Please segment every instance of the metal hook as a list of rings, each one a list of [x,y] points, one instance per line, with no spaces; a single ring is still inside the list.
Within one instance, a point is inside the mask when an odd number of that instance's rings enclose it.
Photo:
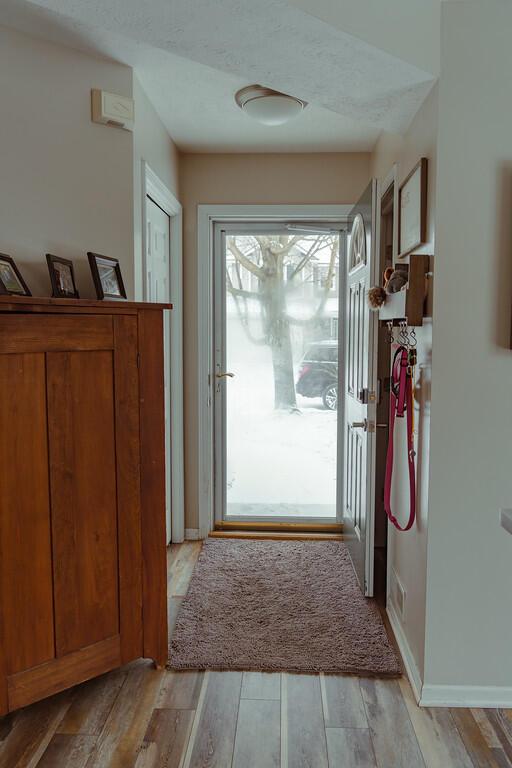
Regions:
[[[410,345],[412,348],[416,348],[417,344],[417,339],[415,329],[416,328],[412,327],[410,333]]]
[[[392,344],[394,340],[393,331],[393,321],[391,320],[392,321],[387,321],[388,337],[388,341]]]
[[[400,328],[399,339],[400,343],[404,346],[408,346],[408,338],[407,325],[406,321],[401,320],[400,323]]]

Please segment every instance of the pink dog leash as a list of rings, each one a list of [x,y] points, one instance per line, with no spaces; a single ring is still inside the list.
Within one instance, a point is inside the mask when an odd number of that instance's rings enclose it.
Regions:
[[[393,525],[400,531],[406,531],[410,529],[415,521],[416,509],[415,454],[414,446],[413,407],[413,365],[410,353],[406,347],[400,346],[395,350],[391,374],[390,404],[389,437],[386,464],[384,496],[384,505],[387,516]],[[407,426],[407,442],[410,500],[409,520],[403,528],[391,511],[391,493],[394,458],[394,433],[395,417],[402,418],[406,412]]]

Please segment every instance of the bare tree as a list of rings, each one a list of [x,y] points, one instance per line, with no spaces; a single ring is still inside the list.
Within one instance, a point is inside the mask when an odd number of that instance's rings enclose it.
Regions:
[[[338,237],[333,235],[303,236],[276,235],[231,236],[227,238],[227,249],[234,259],[233,276],[227,271],[227,289],[234,299],[239,316],[249,339],[256,344],[267,345],[271,348],[274,382],[274,405],[276,409],[296,408],[296,403],[291,336],[291,326],[296,325],[308,326],[318,322],[322,315],[334,279],[338,249]],[[317,253],[326,248],[331,249],[326,278],[320,286],[317,305],[308,318],[293,318],[288,311],[288,299],[303,280],[304,272],[314,259]],[[260,306],[262,334],[257,338],[249,327],[249,303],[253,299]],[[257,278],[257,290],[248,290],[243,286],[242,270],[246,270]],[[296,249],[299,240],[302,245],[307,244],[307,249]]]

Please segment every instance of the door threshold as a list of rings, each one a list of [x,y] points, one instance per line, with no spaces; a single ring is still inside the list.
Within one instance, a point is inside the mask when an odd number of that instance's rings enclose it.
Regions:
[[[343,531],[343,523],[316,523],[294,522],[248,521],[221,521],[215,523],[215,531],[238,531],[261,532],[313,533],[332,534],[341,534]]]
[[[327,533],[313,532],[282,531],[276,530],[277,531],[234,530],[215,530],[209,533],[209,538],[230,539],[272,540],[318,540],[325,541],[329,540],[342,541],[344,537],[342,533]]]

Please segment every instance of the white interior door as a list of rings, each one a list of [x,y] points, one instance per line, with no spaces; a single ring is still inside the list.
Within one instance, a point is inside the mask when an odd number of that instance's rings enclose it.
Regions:
[[[374,482],[377,385],[376,374],[376,345],[377,315],[369,310],[367,299],[368,288],[376,284],[375,263],[377,182],[373,180],[353,209],[350,219],[350,233],[347,252],[346,305],[345,402],[344,414],[345,422],[345,475],[344,532],[356,574],[364,595],[373,596],[374,534]]]
[[[150,302],[168,302],[170,298],[170,217],[148,196],[146,200],[146,300]],[[170,420],[170,332],[167,311],[164,323],[164,364],[165,378],[164,382],[165,402],[166,475],[166,503],[167,541],[171,540],[171,470],[170,453],[171,443]]]

